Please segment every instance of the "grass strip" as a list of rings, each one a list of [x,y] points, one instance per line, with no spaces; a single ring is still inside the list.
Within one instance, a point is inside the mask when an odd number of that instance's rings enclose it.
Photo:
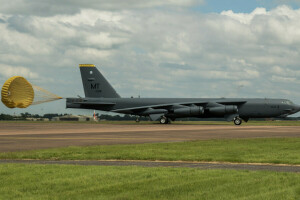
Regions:
[[[0,199],[179,199],[249,199],[253,200],[258,199],[300,199],[300,174],[290,173],[283,173],[263,171],[245,171],[223,170],[205,170],[181,168],[159,168],[125,167],[85,166],[63,165],[33,165],[11,164],[0,165]]]
[[[107,160],[111,159],[122,160],[150,160],[173,161],[213,161],[224,162],[247,163],[263,163],[286,164],[300,164],[300,138],[260,138],[258,139],[236,139],[195,141],[172,143],[140,144],[134,145],[111,145],[79,147],[71,146],[72,147],[17,152],[0,153],[0,159],[38,159],[61,160]]]

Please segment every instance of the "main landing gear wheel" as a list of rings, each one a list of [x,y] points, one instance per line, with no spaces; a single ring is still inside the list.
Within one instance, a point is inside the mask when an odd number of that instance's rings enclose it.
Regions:
[[[242,119],[238,117],[234,118],[234,124],[237,125],[241,125],[242,123]]]
[[[169,119],[164,116],[162,118],[161,116],[160,123],[163,124],[168,124],[169,123]]]

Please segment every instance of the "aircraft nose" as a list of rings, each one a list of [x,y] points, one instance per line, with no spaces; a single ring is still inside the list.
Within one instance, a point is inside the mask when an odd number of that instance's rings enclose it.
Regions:
[[[294,104],[292,108],[291,113],[294,114],[300,111],[300,105],[298,105]]]
[[[294,105],[291,105],[289,109],[286,110],[289,114],[290,115],[294,114],[300,111],[300,105],[292,104]]]
[[[295,105],[295,109],[298,113],[300,110],[300,105]]]

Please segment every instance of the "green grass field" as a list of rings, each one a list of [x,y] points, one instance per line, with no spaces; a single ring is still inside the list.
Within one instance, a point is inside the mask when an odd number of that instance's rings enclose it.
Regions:
[[[0,123],[71,123],[92,124],[106,124],[127,125],[143,125],[148,124],[146,125],[153,124],[159,124],[159,122],[143,121],[137,123],[134,121],[104,121],[96,122],[92,121],[88,122],[82,122],[62,121],[52,121],[48,122],[38,121],[0,121]],[[251,121],[251,120],[247,123],[243,122],[242,126],[300,126],[300,121]],[[172,124],[177,125],[223,125],[234,126],[233,122],[219,121],[174,121],[176,122],[172,122]],[[163,125],[161,126],[165,126],[167,125]]]
[[[296,200],[300,199],[300,173],[290,173],[263,171],[219,170],[205,170],[189,168],[150,168],[133,166],[129,167],[61,165],[15,164],[0,164],[0,200],[13,199],[120,199],[124,200],[131,199],[220,199],[239,199],[244,200],[269,199]],[[6,153],[0,153],[0,159],[39,159],[62,160],[107,160],[111,159],[128,160],[154,160],[213,161],[224,162],[300,164],[300,138],[262,138],[258,139],[241,139],[200,141],[150,144],[73,147]],[[251,122],[246,125],[300,126],[300,122],[281,121],[283,122]],[[200,125],[232,125],[232,123],[222,122],[175,122],[179,125],[191,124]],[[104,124],[138,124],[134,122],[100,122]],[[24,123],[58,123],[56,122],[20,122]],[[154,124],[151,122],[142,122],[142,124]],[[62,123],[75,123],[73,122],[58,122]],[[93,122],[79,122],[83,123],[95,123]]]
[[[166,160],[173,161],[177,160],[188,161],[208,161],[231,162],[256,163],[269,163],[300,164],[300,138],[262,138],[258,139],[243,139],[221,140],[195,141],[189,142],[167,143],[148,144],[126,145],[89,146],[87,147],[72,147],[51,149],[6,153],[0,153],[0,159],[40,159],[63,160],[105,160],[109,159],[132,160]]]
[[[0,199],[109,199],[225,199],[241,199],[246,200],[265,199],[263,200],[272,199],[300,199],[300,174],[296,173],[282,173],[262,171],[245,171],[223,170],[205,170],[181,168],[154,168],[132,167],[114,167],[92,166],[54,165],[32,165],[10,164],[2,164],[0,167]]]

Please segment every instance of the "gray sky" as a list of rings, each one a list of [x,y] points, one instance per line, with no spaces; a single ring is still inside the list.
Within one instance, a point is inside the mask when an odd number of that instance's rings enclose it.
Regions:
[[[248,1],[232,8],[220,0],[218,6],[211,5],[209,1],[185,0],[148,1],[134,0],[125,1],[121,0],[101,1],[103,0],[75,1],[59,0],[51,1],[29,0],[6,1],[0,0],[0,86],[11,76],[19,75],[23,76],[33,83],[63,97],[84,96],[78,64],[83,63],[94,63],[111,83],[121,96],[166,97],[252,97],[288,98],[300,105],[300,28],[299,24],[300,16],[299,1],[272,1],[272,5],[263,1]],[[43,114],[48,113],[92,113],[91,111],[65,110],[65,100],[36,106],[25,109],[9,109],[0,104],[0,113],[14,113],[27,112]],[[227,1],[235,5],[233,0]]]

